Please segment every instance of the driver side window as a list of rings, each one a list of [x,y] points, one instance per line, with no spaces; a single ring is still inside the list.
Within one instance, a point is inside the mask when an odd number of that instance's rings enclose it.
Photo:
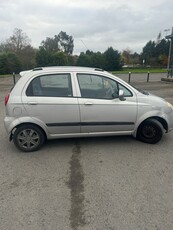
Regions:
[[[107,99],[112,99],[116,97],[118,97],[118,86],[117,82],[109,78],[103,76],[90,74],[77,74],[77,76],[81,93],[81,96],[84,98],[88,98]]]
[[[124,97],[129,97],[133,96],[131,92],[132,91],[130,91],[125,87],[119,83],[118,82],[118,86],[119,90],[123,90],[124,92]]]

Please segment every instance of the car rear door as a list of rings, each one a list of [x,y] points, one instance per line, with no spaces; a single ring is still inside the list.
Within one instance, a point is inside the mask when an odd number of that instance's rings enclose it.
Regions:
[[[80,116],[79,111],[78,102],[77,98],[73,96],[74,90],[72,74],[68,73],[58,73],[56,74],[47,74],[35,77],[33,79],[25,88],[22,93],[22,101],[29,116],[46,126],[49,133],[52,134],[65,134],[80,133]]]

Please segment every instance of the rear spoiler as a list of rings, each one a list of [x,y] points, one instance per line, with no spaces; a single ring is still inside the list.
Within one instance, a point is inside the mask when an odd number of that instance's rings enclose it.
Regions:
[[[22,71],[19,73],[22,78],[27,72],[30,72],[30,70],[26,70],[28,71]]]
[[[13,77],[13,82],[15,86],[16,83],[16,76],[14,71],[12,75]],[[21,71],[19,74],[21,77],[25,75],[26,73],[30,71],[30,70],[26,71]]]

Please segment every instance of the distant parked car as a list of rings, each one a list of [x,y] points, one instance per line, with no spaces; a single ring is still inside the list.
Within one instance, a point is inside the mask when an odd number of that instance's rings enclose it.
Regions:
[[[162,137],[163,133],[173,130],[173,106],[163,99],[145,92],[141,92],[122,80],[109,73],[99,69],[79,67],[45,67],[43,68],[38,68],[20,73],[21,77],[10,93],[5,98],[6,114],[5,121],[5,126],[10,138],[14,143],[18,149],[26,152],[38,150],[47,139],[95,136],[122,135],[132,135],[140,140],[144,142],[153,144],[158,142]]]

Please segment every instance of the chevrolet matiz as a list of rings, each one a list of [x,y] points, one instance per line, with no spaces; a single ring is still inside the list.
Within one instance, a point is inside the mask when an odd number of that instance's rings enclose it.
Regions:
[[[122,135],[132,135],[136,138],[144,142],[152,144],[157,143],[162,137],[163,133],[167,133],[173,129],[173,106],[163,99],[145,92],[140,91],[117,77],[103,70],[95,68],[75,67],[43,67],[21,72],[20,78],[9,94],[7,94],[5,98],[6,116],[4,120],[5,126],[10,140],[12,140],[17,148],[26,152],[34,151],[40,149],[47,139],[95,136]]]

